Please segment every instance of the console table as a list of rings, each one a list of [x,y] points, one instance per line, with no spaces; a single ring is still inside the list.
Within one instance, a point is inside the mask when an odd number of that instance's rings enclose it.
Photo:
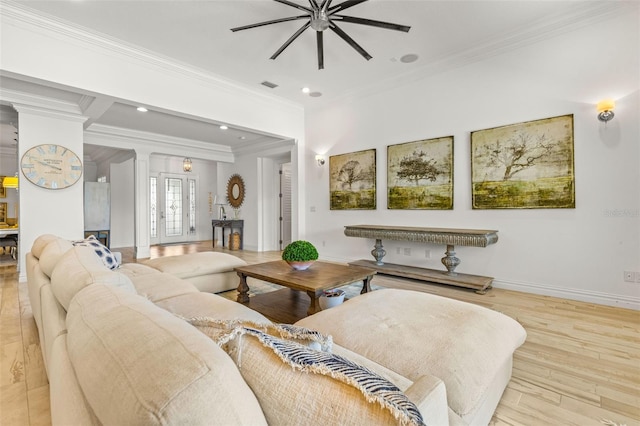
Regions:
[[[456,273],[455,268],[460,264],[460,260],[455,255],[455,245],[479,247],[485,247],[498,241],[497,230],[458,229],[454,228],[434,228],[391,226],[365,225],[345,226],[344,232],[345,236],[375,239],[376,243],[371,253],[376,260],[358,260],[349,264],[356,266],[362,266],[375,269],[380,273],[475,289],[476,293],[484,294],[490,287],[494,278],[467,274]],[[382,239],[441,244],[446,245],[447,249],[444,256],[441,260],[447,271],[391,264],[385,264],[382,260],[386,253],[382,244]]]
[[[213,247],[215,247],[215,231],[216,227],[220,227],[222,234],[222,247],[225,247],[225,230],[227,227],[230,231],[229,234],[231,235],[234,229],[240,230],[240,241],[239,248],[243,250],[243,220],[217,220],[213,219],[212,222],[212,241]]]

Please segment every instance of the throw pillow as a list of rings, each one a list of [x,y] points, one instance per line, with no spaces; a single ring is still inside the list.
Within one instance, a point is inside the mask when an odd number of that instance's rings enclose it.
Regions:
[[[100,258],[106,267],[110,269],[115,269],[119,267],[119,265],[115,255],[105,246],[93,235],[88,236],[85,240],[73,241],[73,246],[84,246],[91,247]]]
[[[195,318],[186,320],[209,336],[233,358],[244,378],[252,389],[260,402],[268,422],[274,424],[297,424],[301,415],[318,423],[343,424],[356,422],[367,423],[380,423],[386,415],[402,424],[424,425],[420,411],[396,385],[369,369],[344,357],[329,352],[331,337],[305,328],[282,324],[268,325],[239,321],[225,321],[203,318]],[[299,341],[317,343],[322,350],[315,350]]]

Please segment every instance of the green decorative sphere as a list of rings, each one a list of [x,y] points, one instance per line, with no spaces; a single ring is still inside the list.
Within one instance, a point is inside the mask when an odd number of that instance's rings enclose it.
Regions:
[[[307,241],[302,240],[298,240],[293,242],[286,246],[282,253],[282,259],[286,261],[301,262],[305,262],[315,260],[319,258],[318,252],[314,245]]]

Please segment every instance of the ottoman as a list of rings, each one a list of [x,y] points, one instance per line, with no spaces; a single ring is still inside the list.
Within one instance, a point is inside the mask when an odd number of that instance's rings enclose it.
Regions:
[[[144,264],[158,270],[175,276],[183,279],[193,284],[198,290],[207,292],[216,293],[237,288],[239,280],[234,268],[248,265],[245,261],[235,256],[224,253],[214,252],[201,252],[174,256],[161,257],[149,260],[144,262]]]
[[[445,384],[449,409],[449,419],[452,424],[479,425],[488,424],[511,377],[513,352],[526,340],[526,333],[523,327],[510,317],[483,307],[426,293],[405,290],[383,289],[360,295],[334,308],[326,310],[300,320],[295,324],[332,335],[336,343],[392,370],[411,380],[415,380],[426,373],[441,379]]]

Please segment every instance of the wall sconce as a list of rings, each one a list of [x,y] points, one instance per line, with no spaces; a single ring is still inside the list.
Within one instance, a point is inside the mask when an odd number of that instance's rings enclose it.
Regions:
[[[5,177],[2,181],[2,186],[5,188],[14,188],[18,191],[19,183],[19,179],[17,175],[15,176],[9,176]]]
[[[615,108],[615,102],[612,100],[603,100],[597,103],[598,119],[601,121],[605,122],[605,124],[612,119],[613,119],[614,115],[613,109]]]
[[[192,170],[192,160],[189,158],[184,158],[183,163],[183,171],[186,172],[191,172]]]
[[[318,154],[318,155],[315,156],[315,158],[319,167],[324,165],[325,163],[325,159],[323,155]]]

